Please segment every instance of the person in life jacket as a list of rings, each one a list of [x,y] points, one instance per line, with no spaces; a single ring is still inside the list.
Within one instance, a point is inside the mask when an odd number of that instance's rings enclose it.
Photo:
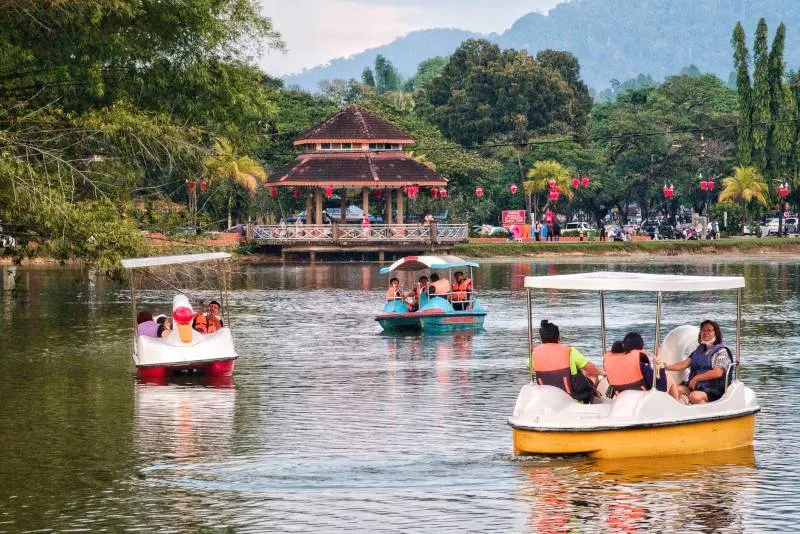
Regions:
[[[420,304],[420,295],[426,293],[427,293],[428,283],[428,277],[423,275],[419,278],[417,286],[414,289],[411,295],[413,300],[410,309],[413,311],[418,311]]]
[[[439,277],[438,273],[432,273],[430,277],[430,282],[428,286],[429,290],[429,295],[435,295],[440,297],[447,298],[451,291],[451,285],[448,279]]]
[[[195,330],[204,334],[210,334],[217,331],[223,327],[223,322],[219,314],[221,310],[221,305],[215,300],[209,301],[208,312],[198,312],[195,316],[192,326]]]
[[[722,334],[718,323],[711,320],[705,320],[700,324],[699,344],[689,357],[677,363],[663,366],[668,371],[681,371],[690,367],[689,381],[685,384],[678,386],[682,394],[688,395],[689,402],[693,404],[700,404],[717,400],[724,395],[726,387],[726,376],[733,363],[731,352],[729,348],[723,344]]]
[[[454,282],[452,287],[451,300],[454,310],[465,310],[470,308],[472,303],[472,295],[473,291],[472,282],[469,278],[465,278],[461,271],[456,271],[454,274]]]
[[[533,349],[529,365],[533,365],[536,380],[539,385],[547,385],[560,388],[572,396],[576,400],[587,403],[591,402],[597,395],[595,384],[602,371],[598,368],[576,349],[561,343],[560,334],[558,326],[546,320],[541,320],[539,332],[542,343]]]
[[[389,301],[398,300],[402,300],[403,296],[402,292],[400,288],[400,283],[398,278],[392,278],[386,293],[386,300]]]
[[[613,396],[625,390],[637,390],[646,391],[652,389],[653,381],[653,371],[648,354],[643,350],[644,344],[641,335],[635,332],[629,332],[622,342],[615,342],[610,352],[605,354],[603,367]],[[656,389],[663,392],[667,392],[677,400],[681,397],[676,383],[666,373],[662,367],[656,382]]]

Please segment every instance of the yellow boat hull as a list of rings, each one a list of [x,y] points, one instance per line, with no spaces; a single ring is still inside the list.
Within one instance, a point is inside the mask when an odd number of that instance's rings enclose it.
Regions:
[[[663,455],[679,455],[731,449],[752,445],[755,426],[755,413],[751,413],[728,418],[694,422],[683,422],[674,425],[643,427],[628,429],[615,429],[568,431],[534,430],[513,428],[514,454],[583,454],[597,458],[618,458]]]

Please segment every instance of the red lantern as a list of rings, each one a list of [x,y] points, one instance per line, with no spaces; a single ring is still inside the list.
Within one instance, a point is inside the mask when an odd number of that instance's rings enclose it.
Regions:
[[[715,186],[715,182],[713,180],[709,180],[707,186],[708,184],[708,189],[709,191],[713,191]]]
[[[557,190],[553,189],[552,189],[549,195],[550,200],[555,202],[556,201],[559,199],[560,194]]]
[[[577,189],[580,185],[580,181],[577,177],[572,179],[572,183],[573,187]]]
[[[330,198],[333,194],[334,190],[332,187],[329,186],[324,189],[324,190],[326,198]]]
[[[412,185],[407,188],[407,192],[408,196],[410,199],[414,199],[416,196],[418,192],[418,187]]]
[[[208,185],[208,181],[206,180],[202,180],[199,182],[200,190],[203,192],[207,191]]]
[[[663,193],[665,198],[670,198],[673,196],[674,190],[674,186],[670,185],[669,187],[665,184],[663,189]]]
[[[273,186],[270,190],[270,197],[274,199],[275,198],[277,197],[277,189],[274,187]]]
[[[780,188],[779,189],[779,194],[781,198],[786,198],[789,194],[789,189],[787,185],[788,184],[782,184]]]
[[[383,194],[383,190],[381,189],[376,189],[375,191],[375,195],[376,199],[380,200],[382,198]]]
[[[518,188],[515,183],[510,186],[510,191],[512,195],[516,195]]]
[[[444,198],[443,199],[447,197],[447,190],[442,188],[442,189],[439,190],[439,194],[440,198]]]
[[[438,196],[438,189],[436,188],[431,188],[431,195],[433,198],[437,198]]]
[[[478,198],[482,198],[484,193],[483,187],[479,186],[475,189],[475,193]]]
[[[583,176],[581,180],[581,183],[584,188],[588,188],[590,183],[590,178],[587,176]]]
[[[191,192],[195,191],[195,190],[197,183],[196,181],[188,180],[187,181],[187,187],[189,192]]]
[[[708,183],[706,180],[702,180],[700,183],[700,189],[704,191],[708,189]]]
[[[551,189],[555,188],[556,184],[556,181],[554,179],[550,179],[552,180],[549,180],[549,186]]]
[[[301,191],[299,188],[295,188],[293,192],[294,196],[296,199],[300,199],[301,195]]]

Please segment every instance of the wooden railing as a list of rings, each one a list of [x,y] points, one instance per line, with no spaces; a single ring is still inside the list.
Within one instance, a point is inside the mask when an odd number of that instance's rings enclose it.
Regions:
[[[468,228],[466,224],[378,224],[366,226],[333,223],[325,225],[257,225],[252,227],[252,241],[260,245],[268,245],[300,243],[409,243],[448,244],[468,241]]]

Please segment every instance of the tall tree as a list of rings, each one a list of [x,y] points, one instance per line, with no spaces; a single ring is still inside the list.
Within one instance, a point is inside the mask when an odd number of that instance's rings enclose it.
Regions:
[[[767,149],[768,154],[766,174],[767,178],[778,178],[783,176],[787,169],[793,138],[793,126],[791,122],[794,115],[791,92],[784,82],[784,61],[785,25],[781,23],[776,32],[769,58],[769,79],[771,124],[769,130]]]
[[[375,77],[371,68],[366,66],[362,72],[361,79],[363,84],[374,88],[376,85]]]
[[[375,60],[375,89],[378,94],[382,94],[388,91],[396,91],[400,88],[401,82],[400,74],[391,62],[380,53]]]
[[[734,66],[736,70],[736,85],[738,93],[739,109],[739,118],[737,134],[738,144],[739,163],[744,166],[749,165],[752,160],[753,145],[752,132],[752,91],[749,73],[749,52],[746,46],[745,32],[740,22],[735,27],[732,38],[732,45],[734,49]]]
[[[770,124],[772,118],[770,106],[769,59],[767,40],[767,25],[765,19],[761,18],[758,23],[755,36],[753,57],[754,61],[754,70],[752,100],[753,106],[752,121],[753,143],[752,162],[763,173],[767,170],[768,154],[767,149]]]

